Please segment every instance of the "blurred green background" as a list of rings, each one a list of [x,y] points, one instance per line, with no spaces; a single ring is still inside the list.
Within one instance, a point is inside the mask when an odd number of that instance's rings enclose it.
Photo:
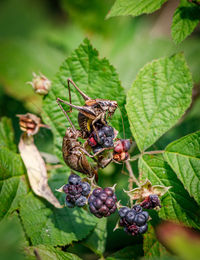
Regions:
[[[42,107],[42,98],[35,94],[30,86],[25,83],[32,80],[32,72],[42,73],[52,80],[60,65],[73,49],[77,48],[84,38],[88,37],[93,45],[99,52],[101,57],[106,57],[116,68],[123,85],[126,91],[130,88],[139,70],[148,62],[160,57],[171,55],[179,51],[183,51],[192,73],[197,95],[194,104],[183,120],[167,133],[153,147],[162,150],[169,142],[194,131],[200,129],[200,115],[199,111],[200,105],[199,93],[200,77],[200,31],[198,26],[193,34],[177,47],[173,42],[170,35],[170,27],[173,13],[179,2],[175,0],[168,1],[160,10],[151,15],[136,17],[119,17],[106,20],[105,17],[115,0],[0,0],[0,117],[7,116],[11,118],[14,125],[16,142],[18,142],[20,134],[16,114],[30,112],[40,114]],[[105,169],[100,175],[100,185],[107,186],[118,182],[117,195],[121,198],[123,203],[128,199],[123,195],[122,188],[126,189],[128,176],[122,173],[123,167],[111,166]],[[138,244],[142,245],[141,238],[130,238],[122,231],[111,232],[116,222],[116,216],[109,218],[108,227],[107,252],[111,253],[116,250],[132,244],[136,239]],[[52,147],[52,135],[50,131],[41,129],[36,138],[36,143],[41,152],[50,152]],[[75,243],[70,250],[77,253],[77,248],[80,256],[86,255],[88,259],[95,259],[93,253],[82,245]],[[135,171],[137,166],[133,164]]]

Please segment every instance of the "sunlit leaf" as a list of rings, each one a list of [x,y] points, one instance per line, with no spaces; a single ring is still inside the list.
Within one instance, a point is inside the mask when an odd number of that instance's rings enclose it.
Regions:
[[[200,204],[200,195],[199,197],[200,191],[200,130],[198,132],[188,135],[168,145],[165,152],[165,157],[171,167],[176,173],[178,177],[181,181],[191,196]]]
[[[145,150],[174,125],[183,114],[190,104],[193,84],[191,75],[184,58],[183,54],[178,54],[171,57],[158,59],[144,66],[137,75],[137,77],[127,95],[127,103],[126,107],[132,132],[138,146],[141,151]]]

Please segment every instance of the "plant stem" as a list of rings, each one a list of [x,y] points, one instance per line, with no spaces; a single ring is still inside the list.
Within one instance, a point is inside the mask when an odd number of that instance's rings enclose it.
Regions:
[[[130,184],[132,180],[133,181],[135,182],[137,186],[141,186],[140,185],[137,179],[134,174],[129,161],[126,161],[126,166],[129,173],[129,176],[131,180],[130,179]]]
[[[163,150],[157,150],[155,151],[151,151],[147,152],[149,151],[143,153],[142,155],[145,154],[156,154],[163,153],[165,151]]]
[[[155,151],[150,151],[144,152],[140,154],[138,154],[129,159],[129,161],[134,161],[138,159],[140,157],[145,154],[151,154],[149,155],[154,154],[159,154],[164,152],[164,150],[157,150]]]

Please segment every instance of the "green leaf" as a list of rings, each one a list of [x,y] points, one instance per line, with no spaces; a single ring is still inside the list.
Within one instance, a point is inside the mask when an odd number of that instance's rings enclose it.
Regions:
[[[172,186],[161,199],[161,203],[162,207],[159,212],[159,216],[164,219],[169,220],[177,221],[191,227],[200,228],[200,211],[198,206],[194,200],[190,197],[188,193],[184,188],[181,182],[177,179],[176,175],[169,166],[167,162],[165,162],[162,156],[155,156],[145,155],[139,159],[139,169],[142,174],[142,180],[147,178],[151,181],[153,185],[157,185]]]
[[[54,134],[54,141],[57,154],[62,161],[61,147],[62,145],[62,140],[66,130],[66,127],[70,125],[62,111],[60,109],[56,102],[56,98],[58,97],[69,102],[67,83],[67,79],[70,77],[82,91],[92,98],[96,99],[97,98],[116,100],[122,113],[126,131],[128,138],[130,135],[127,118],[124,107],[125,101],[125,92],[121,85],[114,67],[109,64],[108,60],[99,58],[97,50],[92,47],[88,39],[86,39],[65,61],[60,68],[60,70],[52,84],[52,89],[43,101],[43,120],[50,125]],[[111,123],[119,132],[119,136],[123,137],[123,128],[122,121],[119,109],[117,109],[112,119]],[[72,96],[72,103],[75,105],[84,105],[84,100],[72,86],[71,92]],[[78,126],[77,119],[77,111],[73,109],[73,112],[69,115],[75,126]],[[69,111],[69,106],[63,106]]]
[[[79,260],[81,259],[77,256],[73,254],[66,252],[61,251],[60,249],[49,246],[42,245],[38,245],[37,247],[34,246],[26,248],[26,254],[29,256],[35,256],[35,253],[33,252],[37,252],[37,254],[40,258],[38,259],[43,260]]]
[[[20,156],[14,152],[10,150],[9,150],[5,147],[1,147],[0,152],[0,199],[1,203],[0,210],[0,219],[5,218],[3,217],[7,216],[15,210],[19,208],[19,203],[21,199],[27,192],[27,185],[24,176],[18,176],[24,174],[24,169],[22,161]],[[7,140],[9,139],[4,139]]]
[[[28,242],[25,237],[24,231],[19,218],[17,214],[13,214],[13,215],[0,221],[0,259],[3,260],[7,259],[18,260],[24,260],[22,249],[24,246],[28,246]]]
[[[145,259],[151,259],[155,257],[160,257],[158,258],[165,256],[169,254],[165,248],[159,242],[156,236],[154,228],[152,225],[148,224],[148,232],[144,234],[144,243],[143,247],[144,251]]]
[[[126,247],[121,250],[118,251],[110,256],[105,259],[107,260],[132,260],[138,258],[143,255],[143,253],[139,246],[137,245],[133,245],[135,246],[130,246]]]
[[[14,143],[14,131],[12,125],[11,119],[4,117],[1,119],[0,126],[0,147],[7,147],[8,149],[13,151],[16,152],[16,145]]]
[[[27,186],[24,180],[24,176],[20,176],[22,177],[15,177],[9,178],[3,181],[0,181],[0,199],[1,203],[0,210],[0,220],[6,216],[7,216],[17,209],[19,209],[19,204],[22,198],[26,195],[27,191]]]
[[[0,180],[3,180],[13,176],[18,176],[24,174],[24,168],[23,163],[21,159],[20,155],[16,154],[15,152],[11,151],[4,147],[3,146],[0,150]]]
[[[200,19],[200,7],[186,0],[181,0],[181,2],[179,6],[175,11],[173,18],[172,25],[171,30],[172,28],[172,37],[175,43],[178,44],[182,42],[188,35],[190,35],[198,24]]]
[[[128,15],[137,16],[143,14],[148,14],[153,12],[159,9],[162,5],[162,4],[166,2],[167,0],[124,0],[116,0],[113,6],[107,16],[107,18],[109,18],[115,16]]]
[[[171,57],[156,60],[144,66],[137,75],[137,77],[127,95],[127,104],[126,106],[132,133],[141,152],[150,146],[168,130],[173,126],[184,113],[190,104],[193,84],[191,74],[188,68],[183,54],[179,53]]]
[[[44,201],[36,197],[30,193],[21,201],[20,214],[27,234],[30,238],[33,245],[37,245],[41,244],[54,246],[58,245],[63,246],[82,239],[86,237],[96,226],[96,219],[92,216],[82,209],[68,209],[70,208],[57,209],[52,206]]]
[[[91,249],[94,253],[102,257],[105,250],[107,234],[107,228],[106,230],[107,223],[107,219],[105,218],[101,218],[103,219],[99,219],[95,229],[94,230],[85,240],[83,240],[82,244],[87,247]]]
[[[200,130],[198,132],[188,135],[168,145],[164,154],[166,159],[181,181],[189,193],[198,203],[200,206],[200,198],[199,193],[200,195]]]

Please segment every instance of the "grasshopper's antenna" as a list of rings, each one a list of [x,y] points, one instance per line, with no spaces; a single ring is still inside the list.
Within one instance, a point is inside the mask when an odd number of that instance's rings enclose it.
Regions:
[[[69,95],[70,105],[71,103],[71,96],[70,87],[70,83],[75,87],[77,91],[81,94],[85,101],[90,100],[92,99],[79,89],[73,81],[73,80],[69,78],[67,79],[68,85]]]
[[[122,113],[120,107],[117,108],[119,109],[122,122],[123,130],[123,134],[125,140],[125,131],[123,118]]]
[[[61,104],[60,103],[59,99],[56,100],[56,101],[58,104],[60,108],[67,118],[69,122],[70,123],[72,128],[74,132],[75,134],[76,132],[76,130],[72,122],[66,112],[63,108]]]

